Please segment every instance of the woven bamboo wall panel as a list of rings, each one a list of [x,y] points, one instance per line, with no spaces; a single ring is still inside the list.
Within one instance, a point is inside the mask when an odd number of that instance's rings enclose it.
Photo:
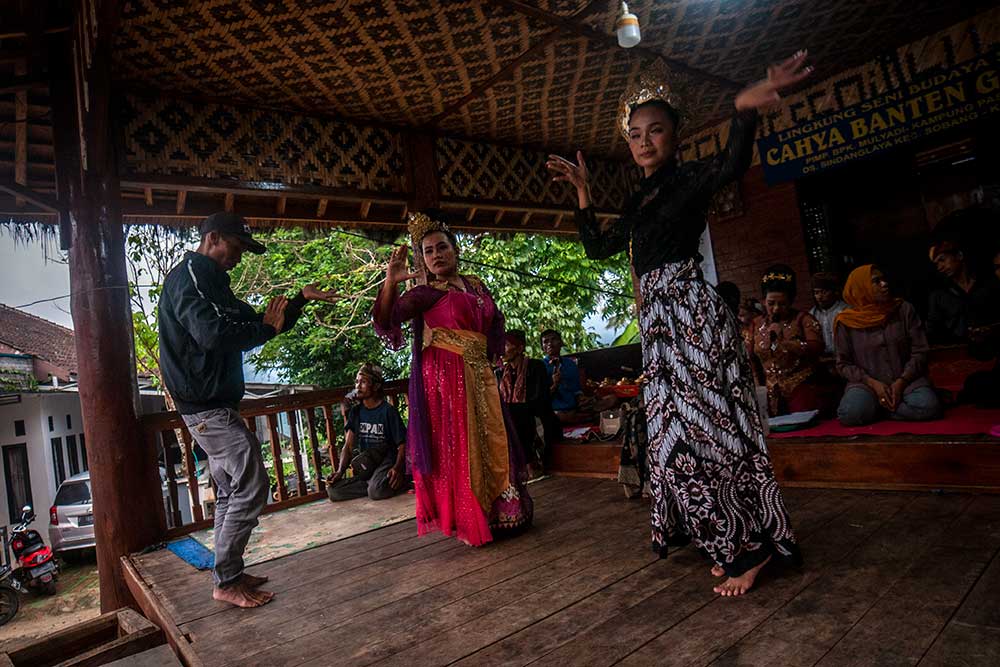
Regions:
[[[421,125],[485,81],[533,45],[551,27],[486,0],[342,0],[333,3],[316,0],[210,0],[167,2],[160,0],[131,0],[126,6],[113,64],[118,77],[136,89],[169,91],[177,94],[223,97],[237,103],[276,107],[393,124]],[[549,4],[564,12],[575,4],[566,0],[549,0]]]
[[[133,173],[151,173],[213,178],[232,178],[248,181],[268,181],[296,185],[348,186],[381,191],[405,192],[402,138],[394,131],[286,113],[164,99],[156,100],[129,95],[122,100],[121,125],[123,129],[127,170]]]
[[[779,107],[764,116],[760,133],[764,136],[786,129],[816,116],[836,111],[903,86],[927,72],[940,67],[949,67],[1000,46],[1000,8],[995,8],[875,58],[863,64],[822,80],[797,93],[787,96]],[[724,146],[728,135],[728,121],[685,138],[680,148],[684,159],[702,158],[715,153]],[[755,152],[754,163],[760,163]]]
[[[547,152],[444,138],[439,138],[436,144],[436,155],[443,197],[475,198],[515,202],[527,202],[557,206],[576,206],[575,191],[565,183],[553,182],[545,166]],[[602,208],[620,208],[631,191],[635,170],[629,165],[609,160],[592,160],[588,162],[595,205]]]

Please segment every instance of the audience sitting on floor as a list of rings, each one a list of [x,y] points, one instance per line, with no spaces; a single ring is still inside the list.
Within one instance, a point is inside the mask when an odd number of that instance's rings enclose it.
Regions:
[[[505,337],[505,349],[502,366],[497,370],[501,397],[507,403],[528,467],[529,474],[532,478],[541,472],[546,448],[561,438],[561,427],[553,412],[550,391],[550,377],[542,360],[530,359],[526,354],[526,336],[523,330],[507,330]],[[540,421],[543,428],[544,438],[538,439],[536,419]]]
[[[812,289],[814,304],[809,313],[819,322],[822,332],[825,354],[832,355],[835,351],[834,328],[834,319],[848,306],[841,297],[841,283],[839,278],[836,274],[828,272],[819,272],[812,275]]]
[[[331,502],[366,497],[375,500],[387,499],[406,488],[405,455],[406,429],[397,409],[386,401],[383,391],[384,379],[382,369],[367,362],[357,372],[355,386],[356,403],[349,410],[345,428],[346,438],[336,470],[327,480],[327,490]],[[345,477],[349,469],[352,476]]]
[[[768,414],[772,416],[815,410],[825,413],[831,412],[836,401],[837,385],[833,378],[828,377],[819,361],[823,348],[822,332],[818,321],[808,313],[799,311],[792,307],[796,294],[796,275],[788,265],[778,264],[768,268],[761,281],[761,290],[764,301],[765,313],[754,320],[747,343],[749,352],[760,360],[768,393]]]
[[[927,328],[929,340],[935,344],[968,342],[968,332],[971,306],[981,298],[980,292],[989,289],[988,281],[979,276],[963,245],[963,240],[956,234],[940,234],[932,242],[929,249],[929,259],[946,282],[945,286],[932,291],[929,297]]]
[[[835,320],[837,371],[849,383],[839,405],[838,416],[843,426],[860,426],[872,423],[887,415],[893,419],[908,421],[930,420],[941,416],[942,406],[928,376],[927,361],[928,346],[926,332],[919,317],[911,304],[891,295],[888,282],[880,269],[873,265],[863,265],[850,274],[842,296],[849,306]]]

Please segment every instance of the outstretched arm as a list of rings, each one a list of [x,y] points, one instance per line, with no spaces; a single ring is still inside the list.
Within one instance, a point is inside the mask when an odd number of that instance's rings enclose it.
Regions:
[[[589,181],[589,173],[582,152],[577,150],[577,164],[557,155],[550,155],[546,166],[553,175],[553,180],[571,183],[577,188],[578,206],[575,216],[580,238],[588,257],[592,259],[605,259],[625,250],[628,244],[628,230],[626,225],[617,220],[605,228],[600,225],[593,210]]]

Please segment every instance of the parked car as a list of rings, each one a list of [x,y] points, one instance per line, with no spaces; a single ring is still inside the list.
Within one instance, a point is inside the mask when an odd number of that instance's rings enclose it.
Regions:
[[[50,512],[49,539],[52,550],[60,555],[70,551],[95,547],[94,523],[89,472],[84,472],[66,479],[60,485]]]

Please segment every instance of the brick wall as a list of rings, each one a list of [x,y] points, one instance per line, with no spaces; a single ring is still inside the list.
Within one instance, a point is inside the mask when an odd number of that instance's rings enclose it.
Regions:
[[[771,187],[765,183],[761,167],[756,165],[744,176],[741,187],[744,215],[722,221],[709,219],[716,268],[720,281],[731,281],[739,287],[742,295],[753,295],[760,299],[760,280],[766,267],[776,263],[787,263],[796,272],[798,283],[797,307],[811,308],[811,285],[804,237],[794,183],[784,183]]]

